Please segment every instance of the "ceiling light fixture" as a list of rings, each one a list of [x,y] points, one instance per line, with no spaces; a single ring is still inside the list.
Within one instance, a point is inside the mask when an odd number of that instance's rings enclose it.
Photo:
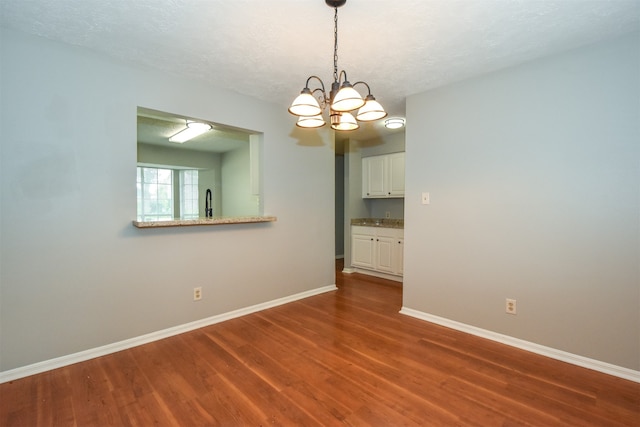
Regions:
[[[405,123],[405,119],[401,118],[388,118],[390,119],[386,119],[384,124],[386,128],[391,129],[398,129],[404,127]]]
[[[186,125],[187,127],[169,138],[169,141],[177,143],[183,143],[200,135],[212,129],[212,126],[210,124],[198,122],[187,122]]]
[[[304,88],[288,109],[290,113],[300,117],[295,125],[305,128],[316,128],[326,125],[322,113],[326,106],[329,106],[331,127],[336,130],[354,130],[359,128],[358,121],[374,121],[386,117],[387,114],[384,109],[372,95],[368,84],[361,80],[352,85],[347,79],[347,74],[343,69],[339,74],[337,64],[338,56],[337,52],[338,42],[338,8],[345,4],[347,0],[324,0],[327,5],[334,8],[334,35],[333,80],[329,97],[327,95],[323,81],[315,75],[308,77]],[[358,85],[365,85],[368,93],[364,99],[354,87]],[[318,80],[320,87],[311,90],[308,85],[312,79]],[[359,109],[355,117],[350,113]]]

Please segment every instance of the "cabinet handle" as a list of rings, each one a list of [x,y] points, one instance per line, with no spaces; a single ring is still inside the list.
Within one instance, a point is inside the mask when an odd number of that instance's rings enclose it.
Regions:
[[[379,241],[379,239],[376,239],[376,241]]]
[[[373,241],[375,239],[372,238],[369,240]]]

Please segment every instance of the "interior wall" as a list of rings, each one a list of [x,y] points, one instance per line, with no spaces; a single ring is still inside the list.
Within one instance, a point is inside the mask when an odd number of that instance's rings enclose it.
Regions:
[[[539,60],[407,98],[404,302],[405,307],[637,371],[640,367],[640,164],[640,34]],[[505,314],[505,298],[517,299],[517,315]],[[430,205],[420,204],[421,192],[430,192]]]
[[[214,87],[208,82],[193,81],[112,59],[90,51],[2,29],[0,76],[0,171],[0,370],[4,371],[79,352],[335,283],[333,225],[334,184],[333,179],[334,155],[327,130],[310,133],[298,132],[287,109]],[[138,105],[263,133],[261,182],[264,214],[278,217],[274,223],[139,230],[131,225],[136,216],[136,117]],[[202,286],[203,300],[193,303],[192,294],[195,286]],[[306,203],[311,193],[315,203]]]
[[[245,216],[258,215],[258,197],[251,193],[250,174],[250,148],[247,143],[239,148],[222,154],[221,169],[221,212],[223,216]]]
[[[397,130],[389,131],[383,136],[357,141],[357,148],[361,151],[361,157],[366,157],[405,151],[405,129],[399,129]]]
[[[367,207],[368,217],[375,218],[385,218],[388,212],[390,219],[404,219],[404,198],[389,198],[387,199],[365,199],[365,204]]]
[[[220,164],[220,155],[216,153],[174,148],[156,146],[151,144],[137,143],[137,162],[151,164],[161,166],[177,166],[189,168],[206,169],[211,169]]]
[[[345,229],[344,225],[345,209],[345,159],[344,155],[336,155],[335,158],[335,252],[336,258],[344,258],[344,243]]]

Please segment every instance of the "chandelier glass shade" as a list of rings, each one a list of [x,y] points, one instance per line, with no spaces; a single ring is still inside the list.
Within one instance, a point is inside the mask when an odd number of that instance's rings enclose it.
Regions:
[[[300,127],[305,128],[315,128],[324,126],[325,122],[321,114],[314,116],[300,116],[296,124]]]
[[[364,121],[374,121],[388,116],[384,109],[375,99],[372,95],[367,95],[365,104],[361,107],[356,116],[357,120]]]
[[[338,33],[338,8],[346,3],[346,0],[324,0],[327,5],[334,8],[334,64],[333,81],[331,85],[331,90],[328,95],[323,82],[318,76],[309,76],[301,93],[294,100],[288,110],[292,114],[298,116],[297,126],[305,128],[317,128],[325,125],[325,121],[322,115],[324,109],[328,106],[331,126],[334,130],[354,130],[359,128],[358,122],[374,121],[386,117],[387,113],[378,101],[372,95],[368,84],[361,80],[352,85],[347,79],[347,75],[344,70],[338,73],[337,59]],[[366,86],[367,92],[365,99],[354,87],[361,85]],[[310,81],[316,81],[320,84],[318,88],[310,89]],[[355,117],[352,113],[359,109]]]
[[[357,129],[359,126],[356,120],[352,114],[348,112],[334,112],[331,116],[331,127],[336,130],[349,131]]]
[[[322,109],[319,104],[318,100],[314,97],[309,89],[305,88],[297,98],[293,102],[289,110],[290,113],[299,116],[316,116],[322,114]]]
[[[338,92],[334,97],[331,103],[331,107],[334,111],[343,112],[347,112],[355,110],[361,107],[365,104],[365,101],[359,93],[353,88],[349,82],[345,81]]]

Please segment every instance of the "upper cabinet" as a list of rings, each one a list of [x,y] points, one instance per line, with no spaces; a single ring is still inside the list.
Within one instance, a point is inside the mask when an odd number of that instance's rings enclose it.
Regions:
[[[405,187],[404,183],[405,167],[405,152],[396,153],[377,156],[366,157],[362,159],[362,198],[400,198],[404,197]]]

